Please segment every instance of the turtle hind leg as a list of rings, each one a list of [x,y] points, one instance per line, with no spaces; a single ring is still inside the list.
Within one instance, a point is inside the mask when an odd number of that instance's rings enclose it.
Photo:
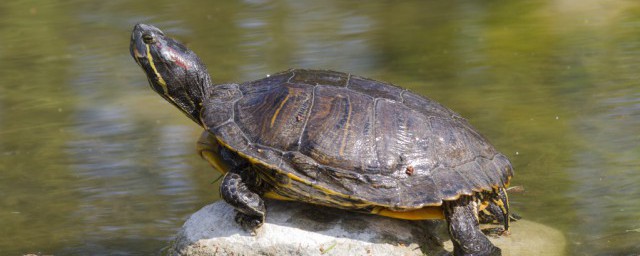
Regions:
[[[254,235],[257,229],[264,223],[266,212],[266,208],[263,200],[260,195],[252,191],[247,185],[242,176],[237,169],[231,169],[224,177],[220,187],[220,193],[223,199],[229,204],[234,207],[237,213],[235,219],[244,229]]]
[[[509,234],[510,222],[515,221],[521,218],[520,216],[510,211],[509,202],[507,192],[503,187],[499,189],[495,189],[494,192],[488,195],[488,199],[489,203],[487,207],[479,212],[480,223],[487,224],[503,224],[504,229],[496,228],[497,232],[491,232],[491,234],[498,235],[505,234]]]
[[[448,226],[449,233],[454,246],[454,255],[501,255],[501,250],[493,245],[489,240],[482,232],[480,228],[477,213],[475,200],[470,196],[461,196],[458,200],[452,201],[444,201],[444,211]]]

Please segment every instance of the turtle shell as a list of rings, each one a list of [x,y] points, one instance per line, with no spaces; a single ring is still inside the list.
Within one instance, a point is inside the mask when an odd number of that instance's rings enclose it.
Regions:
[[[443,200],[455,200],[460,196],[507,186],[513,173],[510,161],[500,153],[461,116],[436,102],[390,84],[340,72],[320,70],[291,70],[257,80],[240,84],[221,84],[209,89],[201,116],[203,123],[222,145],[239,157],[252,163],[262,179],[271,184],[274,192],[284,198],[350,209],[382,206],[390,209],[403,210],[441,205]]]

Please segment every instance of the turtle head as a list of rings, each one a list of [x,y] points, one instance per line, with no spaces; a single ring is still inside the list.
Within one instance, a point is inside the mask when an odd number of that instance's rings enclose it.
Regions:
[[[169,37],[165,36],[163,32],[154,26],[142,24],[136,24],[131,35],[130,51],[131,55],[146,74],[151,87],[155,91],[168,101],[180,109],[192,120],[201,125],[200,114],[204,92],[206,87],[212,84],[211,79],[205,66],[195,54],[181,43]]]

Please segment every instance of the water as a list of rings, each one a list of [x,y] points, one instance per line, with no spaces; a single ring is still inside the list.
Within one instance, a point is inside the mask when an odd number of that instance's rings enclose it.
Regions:
[[[149,89],[145,77],[128,54],[129,33],[136,22],[150,23],[185,42],[200,55],[217,82],[249,80],[292,67],[336,69],[395,83],[429,96],[462,114],[512,160],[517,172],[512,184],[524,186],[526,192],[511,195],[512,208],[524,217],[562,230],[569,242],[567,255],[640,254],[640,122],[640,2],[595,0],[581,1],[415,1],[366,3],[354,1],[253,1],[236,2],[118,1],[89,2],[7,1],[0,3],[0,223],[0,255],[41,254],[154,254],[166,246],[188,215],[218,198],[216,174],[196,154],[194,145],[200,129]]]

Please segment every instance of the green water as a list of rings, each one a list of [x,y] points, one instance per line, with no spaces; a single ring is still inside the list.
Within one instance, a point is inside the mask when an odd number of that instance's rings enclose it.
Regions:
[[[0,3],[0,255],[19,255],[27,253],[66,254],[153,254],[162,251],[190,213],[218,199],[216,174],[194,152],[199,128],[150,90],[145,77],[128,53],[130,31],[136,22],[150,23],[185,42],[200,55],[217,82],[241,81],[260,78],[267,74],[294,67],[336,69],[391,82],[427,95],[462,114],[512,160],[517,173],[512,184],[524,186],[525,193],[511,195],[512,208],[525,218],[557,228],[568,237],[568,255],[640,254],[640,45],[640,1],[380,1],[253,1],[238,2],[124,1],[4,1]]]

